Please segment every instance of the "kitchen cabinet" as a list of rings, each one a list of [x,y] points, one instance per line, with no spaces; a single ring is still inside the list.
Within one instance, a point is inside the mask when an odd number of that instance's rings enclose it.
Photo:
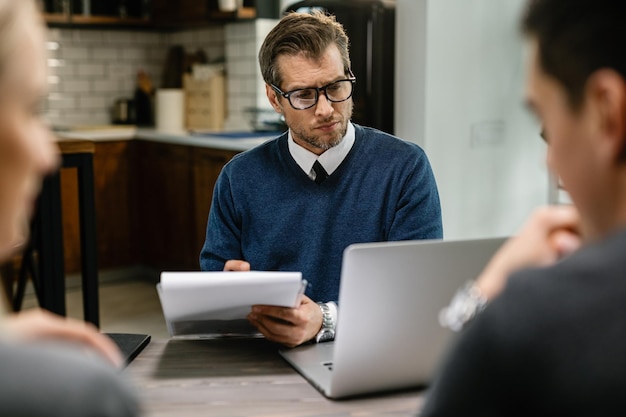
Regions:
[[[197,269],[197,264],[199,255],[205,240],[207,221],[213,196],[214,187],[222,168],[238,152],[225,150],[219,150],[207,148],[194,148],[192,154],[192,182],[194,201],[193,213],[195,224],[194,229],[195,233],[193,237],[193,250],[196,255],[195,260]]]
[[[121,267],[134,263],[136,258],[135,232],[133,223],[136,208],[135,191],[136,187],[132,164],[133,156],[132,142],[122,140],[118,141],[96,142],[93,159],[94,177],[94,194],[96,213],[96,228],[98,267],[103,269]],[[80,271],[80,229],[78,221],[79,212],[77,175],[74,168],[63,168],[60,173],[61,181],[62,215],[65,269],[67,273],[76,273]]]
[[[62,168],[60,171],[60,179],[62,206],[62,221],[64,249],[64,265],[66,272],[79,272],[81,268],[80,253],[80,237],[79,214],[78,187],[78,181],[76,173],[76,168]]]
[[[94,188],[96,211],[96,225],[98,248],[98,266],[103,269],[120,267],[134,263],[137,257],[137,227],[135,219],[137,218],[137,179],[134,170],[135,150],[133,141],[120,140],[117,141],[96,142],[94,156]]]
[[[99,10],[92,5],[90,12],[85,12],[82,0],[53,0],[41,2],[44,13],[44,17],[49,26],[58,27],[91,27],[164,29],[171,30],[222,23],[237,20],[254,19],[257,15],[257,1],[263,14],[268,14],[267,10],[274,10],[278,13],[278,0],[244,0],[243,5],[236,10],[231,12],[220,11],[217,0],[179,0],[175,2],[171,0],[152,0],[148,1],[134,0],[132,4],[138,4],[132,7],[123,5],[131,3],[127,0],[108,4],[107,0],[103,0],[108,9]],[[132,10],[132,14],[125,11]],[[269,8],[266,3],[271,5]]]
[[[59,0],[40,0],[40,6],[44,14],[44,18],[49,26],[93,26],[116,27],[147,27],[151,26],[149,2],[142,0]]]
[[[194,231],[190,160],[190,147],[178,145],[138,141],[136,150],[137,158],[136,165],[139,184],[138,197],[139,253],[141,263],[161,269],[190,269],[194,265],[193,258],[197,266],[197,254],[192,254]]]
[[[243,6],[232,12],[223,12],[219,10],[218,0],[180,0],[176,3],[169,0],[152,0],[152,6],[153,22],[156,27],[191,27],[196,26],[242,19],[252,19],[256,17],[255,0],[244,0]]]
[[[94,179],[98,264],[99,269],[113,269],[141,265],[158,270],[198,270],[200,251],[204,242],[208,215],[212,199],[214,186],[222,168],[238,151],[138,140],[108,140],[95,143],[94,164]],[[80,228],[78,222],[77,182],[75,173],[69,167],[61,170],[61,188],[65,266],[66,273],[78,273],[80,269]]]
[[[238,152],[198,147],[139,141],[136,148],[139,189],[138,214],[140,263],[161,270],[198,270],[200,251],[204,242],[207,220],[215,183],[222,167]]]

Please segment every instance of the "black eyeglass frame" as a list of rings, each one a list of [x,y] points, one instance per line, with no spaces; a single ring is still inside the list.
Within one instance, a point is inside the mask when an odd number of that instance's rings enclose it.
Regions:
[[[342,102],[348,100],[353,95],[354,91],[354,86],[356,79],[351,70],[348,70],[350,77],[334,81],[324,86],[320,87],[310,87],[295,89],[287,92],[283,92],[278,86],[271,84],[270,85],[275,91],[283,97],[287,99],[292,108],[296,110],[306,110],[313,107],[318,104],[320,93],[322,92],[328,101],[335,103]],[[351,81],[352,90],[349,95],[345,99],[339,100],[334,100],[328,96],[326,89],[331,86],[339,82],[344,82],[347,81]],[[291,95],[297,92],[303,90],[315,90],[315,97],[314,101],[310,106],[303,108],[295,107],[291,100]]]

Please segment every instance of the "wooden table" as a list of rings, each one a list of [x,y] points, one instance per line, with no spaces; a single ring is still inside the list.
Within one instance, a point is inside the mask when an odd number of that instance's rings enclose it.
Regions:
[[[230,340],[153,340],[124,371],[137,388],[147,417],[252,416],[268,417],[351,416],[414,416],[421,401],[421,392],[416,390],[337,401],[328,400],[287,364],[277,353],[278,346],[263,339]]]

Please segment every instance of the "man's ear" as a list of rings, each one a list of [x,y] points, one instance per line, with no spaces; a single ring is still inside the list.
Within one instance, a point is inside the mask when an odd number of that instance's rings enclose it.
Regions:
[[[603,140],[602,146],[604,151],[609,153],[609,157],[614,160],[622,159],[623,161],[626,156],[626,80],[618,73],[611,69],[602,69],[593,73],[588,79],[586,89],[587,97],[596,110],[597,122],[596,126]]]
[[[266,95],[270,103],[276,112],[282,115],[283,114],[283,110],[282,106],[278,97],[278,93],[268,84],[266,82],[265,86],[266,90]]]

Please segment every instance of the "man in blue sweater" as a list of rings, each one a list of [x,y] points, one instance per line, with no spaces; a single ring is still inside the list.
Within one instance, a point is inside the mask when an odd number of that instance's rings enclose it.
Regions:
[[[201,270],[271,270],[300,271],[309,284],[300,307],[254,306],[248,318],[266,338],[288,346],[295,346],[311,340],[322,341],[333,339],[343,250],[352,243],[378,241],[442,238],[441,210],[436,184],[426,155],[418,146],[373,129],[351,123],[353,86],[356,80],[352,73],[348,51],[348,39],[341,25],[332,16],[316,13],[290,13],[269,33],[260,50],[259,59],[268,99],[276,111],[283,115],[290,130],[279,137],[233,158],[224,168],[218,179],[209,216],[206,239],[200,258]]]

